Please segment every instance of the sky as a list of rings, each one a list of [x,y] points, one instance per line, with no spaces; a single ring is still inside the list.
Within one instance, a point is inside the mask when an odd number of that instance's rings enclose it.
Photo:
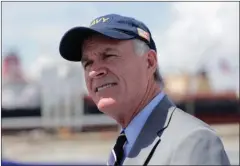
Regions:
[[[205,66],[209,72],[213,84],[217,90],[236,86],[238,88],[239,79],[239,7],[237,2],[2,2],[2,47],[3,55],[10,50],[18,50],[25,73],[33,77],[37,77],[43,68],[49,65],[63,61],[59,53],[59,43],[64,33],[68,30],[76,26],[88,26],[93,19],[106,14],[113,13],[133,17],[142,21],[148,26],[157,45],[159,66],[162,73],[184,72],[195,73],[201,66]],[[221,61],[228,71],[224,72],[218,68]]]

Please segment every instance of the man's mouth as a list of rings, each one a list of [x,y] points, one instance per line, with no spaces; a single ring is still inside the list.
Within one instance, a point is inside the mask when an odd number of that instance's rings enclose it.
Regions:
[[[108,83],[106,84],[105,84],[96,88],[95,91],[96,92],[98,92],[104,89],[117,85],[117,83]]]

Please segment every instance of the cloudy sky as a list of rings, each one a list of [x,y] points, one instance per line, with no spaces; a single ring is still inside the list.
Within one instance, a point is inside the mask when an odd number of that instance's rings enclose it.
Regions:
[[[186,71],[194,74],[201,66],[205,66],[210,73],[211,79],[216,89],[238,86],[239,82],[239,7],[237,2],[2,2],[2,44],[3,54],[13,49],[18,51],[26,74],[33,76],[38,75],[42,68],[47,65],[63,61],[58,52],[59,42],[63,34],[72,27],[79,26],[88,26],[91,21],[95,18],[105,14],[114,13],[133,17],[142,21],[148,26],[151,31],[157,46],[159,63],[160,68],[163,73],[178,72]],[[221,68],[228,71],[223,72]]]

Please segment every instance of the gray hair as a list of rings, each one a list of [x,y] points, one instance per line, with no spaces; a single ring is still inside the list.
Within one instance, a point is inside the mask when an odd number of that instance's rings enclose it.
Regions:
[[[150,50],[149,46],[144,42],[138,39],[134,39],[133,42],[134,46],[134,50],[136,54],[140,56],[144,54]],[[164,82],[159,70],[159,67],[157,67],[156,71],[154,73],[154,80],[158,82],[158,84],[159,82],[162,88],[164,86]]]

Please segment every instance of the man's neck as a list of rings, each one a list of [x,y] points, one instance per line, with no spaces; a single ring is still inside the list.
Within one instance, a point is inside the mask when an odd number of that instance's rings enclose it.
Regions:
[[[149,85],[146,91],[146,92],[142,98],[142,99],[139,103],[138,101],[137,107],[130,109],[135,111],[131,111],[131,114],[129,114],[119,121],[119,122],[122,127],[122,128],[126,128],[130,123],[134,118],[146,105],[150,103],[153,98],[159,94],[161,90],[159,84],[156,83]]]

